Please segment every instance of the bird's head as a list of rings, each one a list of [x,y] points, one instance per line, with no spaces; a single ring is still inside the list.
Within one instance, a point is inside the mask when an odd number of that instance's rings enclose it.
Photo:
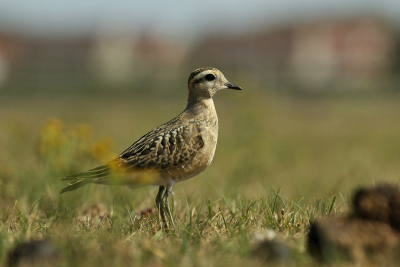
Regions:
[[[213,98],[214,94],[224,89],[242,90],[242,88],[229,82],[221,72],[217,69],[210,67],[205,68],[200,68],[193,71],[189,77],[188,81],[189,97],[197,100]]]

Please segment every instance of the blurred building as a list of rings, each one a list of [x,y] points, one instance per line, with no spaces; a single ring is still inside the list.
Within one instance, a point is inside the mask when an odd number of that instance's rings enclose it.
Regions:
[[[174,43],[156,36],[144,34],[137,36],[115,35],[117,36],[104,35],[69,38],[47,38],[18,36],[0,33],[0,88],[7,83],[12,85],[12,90],[39,91],[80,91],[104,82],[120,84],[125,83],[131,83],[143,77],[152,78],[156,75],[160,79],[166,76],[176,75],[183,60],[187,46],[183,45],[179,46]]]
[[[283,26],[279,28],[266,30],[237,36],[214,36],[205,39],[194,48],[188,56],[193,61],[202,65],[219,65],[236,70],[245,70],[254,74],[261,80],[277,85],[284,83],[296,84],[311,90],[318,89],[339,80],[360,80],[371,79],[392,73],[394,69],[396,54],[399,48],[398,35],[386,21],[380,18],[365,16],[367,17],[332,19],[322,19],[310,22]]]
[[[55,90],[72,90],[76,87],[80,88],[87,78],[87,66],[86,61],[87,55],[92,45],[90,39],[76,39],[72,38],[64,39],[53,39],[31,38],[0,33],[0,38],[2,41],[0,45],[0,58],[4,57],[5,66],[6,71],[4,76],[3,85],[7,82],[13,84],[12,88],[16,90],[21,89],[27,91],[46,90],[50,89]]]
[[[21,53],[21,46],[22,44],[20,39],[18,36],[8,33],[0,33],[0,87],[4,83],[10,74],[10,68],[12,64],[16,61]]]
[[[385,20],[378,17],[365,16],[353,18],[322,19],[303,23],[294,23],[271,29],[259,29],[259,31],[229,35],[199,36],[193,46],[190,40],[174,40],[159,36],[146,30],[137,35],[102,35],[94,34],[89,36],[70,38],[47,38],[19,36],[0,32],[0,88],[11,84],[10,90],[75,91],[87,90],[105,82],[113,84],[134,84],[143,78],[148,80],[172,78],[201,66],[214,66],[222,69],[226,72],[232,71],[249,73],[270,88],[295,87],[304,90],[327,90],[333,84],[340,82],[368,81],[392,74],[399,59],[399,36]]]
[[[158,36],[143,32],[137,36],[101,36],[94,38],[94,46],[92,47],[90,60],[92,64],[92,69],[100,79],[110,82],[123,82],[130,81],[142,77],[151,77],[155,75],[159,78],[166,76],[175,76],[182,63],[187,46],[178,44],[164,39]]]
[[[385,21],[378,18],[364,17],[363,18],[339,20],[323,20],[305,24],[294,28],[293,37],[293,49],[291,52],[290,67],[297,79],[302,83],[315,82],[315,83],[329,81],[336,79],[353,79],[374,78],[384,75],[393,70],[394,64],[393,60],[397,43],[397,34]]]

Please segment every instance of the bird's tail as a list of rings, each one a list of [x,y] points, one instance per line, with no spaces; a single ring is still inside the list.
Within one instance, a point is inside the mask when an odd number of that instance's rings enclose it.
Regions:
[[[99,179],[104,178],[105,178],[110,175],[111,171],[110,167],[106,165],[105,165],[90,170],[86,172],[68,176],[62,179],[63,180],[73,180],[66,187],[61,190],[60,194],[71,191],[75,190],[85,185],[98,182]]]

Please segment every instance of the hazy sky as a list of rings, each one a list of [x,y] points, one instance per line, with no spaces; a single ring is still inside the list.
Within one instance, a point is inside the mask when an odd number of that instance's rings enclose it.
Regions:
[[[24,1],[0,1],[0,29],[15,31],[27,34],[37,34],[53,36],[61,36],[80,35],[95,32],[107,31],[112,32],[135,33],[144,29],[174,37],[192,37],[202,33],[223,30],[229,32],[233,32],[250,29],[256,27],[267,27],[290,21],[300,21],[317,17],[370,14],[386,16],[392,23],[400,24],[400,0],[276,0],[264,0],[248,1],[242,0],[230,1],[226,0],[216,1],[209,0],[195,1],[163,1],[159,0],[145,1],[103,1],[99,0],[85,1],[53,1],[46,0]]]

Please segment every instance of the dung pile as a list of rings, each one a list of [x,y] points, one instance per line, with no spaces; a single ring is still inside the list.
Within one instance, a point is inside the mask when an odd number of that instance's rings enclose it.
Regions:
[[[369,265],[394,265],[400,258],[399,254],[400,244],[400,190],[398,186],[383,184],[372,188],[362,188],[357,191],[352,202],[352,213],[345,217],[339,217],[323,218],[315,220],[311,226],[308,238],[308,248],[310,253],[319,260],[325,262],[332,262],[346,260],[356,264]]]

